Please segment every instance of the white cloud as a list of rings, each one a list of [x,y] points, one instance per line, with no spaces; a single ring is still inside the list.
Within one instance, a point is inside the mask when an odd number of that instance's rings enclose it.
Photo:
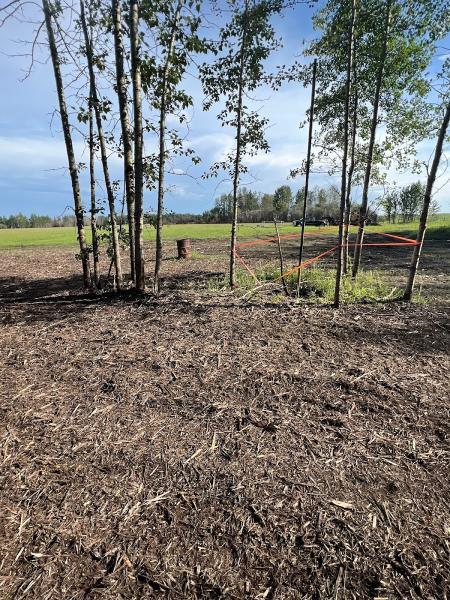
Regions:
[[[287,173],[290,169],[300,165],[306,154],[304,147],[300,144],[284,144],[286,145],[277,146],[276,152],[272,151],[266,154],[258,154],[245,159],[245,163],[250,166],[283,169]]]
[[[12,169],[27,171],[31,169],[37,169],[48,170],[66,166],[67,162],[65,146],[63,141],[52,138],[0,137],[0,165],[3,171]],[[83,148],[74,148],[79,151]]]

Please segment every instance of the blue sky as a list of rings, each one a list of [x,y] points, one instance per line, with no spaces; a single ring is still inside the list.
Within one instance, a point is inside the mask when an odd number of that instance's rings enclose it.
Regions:
[[[30,77],[21,81],[30,60],[26,57],[7,55],[24,54],[28,50],[16,40],[31,39],[31,26],[11,21],[0,32],[0,65],[3,87],[0,97],[0,215],[18,212],[56,215],[71,211],[72,197],[66,166],[66,156],[58,115],[53,113],[57,103],[51,66],[46,59],[46,49],[42,48]],[[303,182],[301,177],[294,180],[288,179],[289,171],[300,164],[306,154],[306,130],[299,128],[309,104],[309,90],[296,83],[291,83],[275,93],[264,90],[259,94],[262,112],[270,118],[271,126],[267,132],[272,153],[252,158],[249,162],[251,174],[241,182],[258,191],[273,192],[276,187],[288,183],[295,191]],[[169,174],[165,208],[180,212],[201,212],[211,207],[216,195],[230,190],[230,183],[222,178],[205,180],[200,175],[233,145],[233,134],[220,126],[215,117],[216,110],[204,114],[199,100],[190,116],[189,144],[202,158],[202,166],[190,169],[190,176]],[[301,5],[285,17],[276,21],[277,30],[283,39],[284,47],[274,58],[274,64],[289,63],[301,50],[301,41],[313,35],[311,23],[312,9]],[[443,211],[450,211],[450,187],[444,175],[438,183],[439,190],[436,195]],[[391,171],[390,180],[402,184],[417,180],[419,176]],[[419,149],[419,158],[427,162],[434,148],[434,141],[422,142]],[[74,136],[78,161],[87,161],[84,143],[81,137]],[[446,40],[433,62],[432,70],[437,70],[442,63],[442,57],[450,46],[450,40]],[[112,177],[120,179],[122,170],[120,159],[112,157],[111,162]],[[186,84],[189,91],[196,97],[201,98],[200,85],[192,77]],[[312,184],[326,185],[337,181],[325,175],[314,174]],[[89,186],[86,174],[81,175],[83,198],[88,201]],[[147,209],[155,206],[155,192],[146,192],[145,201]],[[174,172],[185,169],[185,163],[174,164]],[[147,151],[152,148],[154,141],[150,137],[146,141]],[[373,188],[372,197],[378,196],[380,189]]]

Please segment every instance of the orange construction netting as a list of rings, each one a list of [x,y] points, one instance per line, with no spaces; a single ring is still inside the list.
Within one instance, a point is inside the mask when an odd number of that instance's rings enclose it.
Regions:
[[[239,250],[243,248],[265,244],[285,239],[300,239],[300,235],[296,233],[282,235],[275,237],[265,238],[243,243],[236,244],[235,254],[236,258],[255,280],[258,282],[257,276],[242,256]],[[359,247],[392,247],[415,246],[419,244],[416,240],[392,234],[377,232],[377,234],[391,239],[398,240],[394,242],[363,242]],[[315,256],[304,261],[300,264],[283,273],[272,281],[278,281],[304,268],[308,267],[323,258],[333,253],[340,248],[339,243],[329,249]],[[315,237],[316,233],[307,232],[303,233],[305,237]],[[351,241],[346,247],[355,247],[359,245]]]

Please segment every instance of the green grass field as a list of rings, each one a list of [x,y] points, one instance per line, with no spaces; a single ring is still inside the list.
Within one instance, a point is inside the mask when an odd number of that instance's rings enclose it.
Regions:
[[[11,229],[0,230],[0,249],[7,249],[25,247],[67,246],[76,246],[76,229],[70,227],[59,228]],[[178,225],[164,225],[163,235],[165,239],[172,240],[184,238],[224,240],[230,237],[230,224],[196,224]],[[239,238],[261,238],[275,234],[272,222],[264,224],[239,224]],[[428,239],[450,239],[450,215],[444,215],[430,221],[427,234]],[[418,223],[398,224],[389,224],[385,223],[377,226],[368,226],[367,233],[386,232],[399,233],[406,236],[415,237]],[[307,226],[306,231],[337,236],[337,227],[329,227],[322,229]],[[147,240],[154,240],[156,235],[153,227],[146,225],[143,237]],[[299,228],[286,224],[280,226],[280,234],[299,232]],[[90,231],[87,227],[88,240]]]

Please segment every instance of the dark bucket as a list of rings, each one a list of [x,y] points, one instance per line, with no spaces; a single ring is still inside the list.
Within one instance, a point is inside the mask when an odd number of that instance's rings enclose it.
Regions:
[[[190,258],[191,254],[190,245],[190,239],[182,239],[177,241],[178,260],[179,259],[186,259]]]

